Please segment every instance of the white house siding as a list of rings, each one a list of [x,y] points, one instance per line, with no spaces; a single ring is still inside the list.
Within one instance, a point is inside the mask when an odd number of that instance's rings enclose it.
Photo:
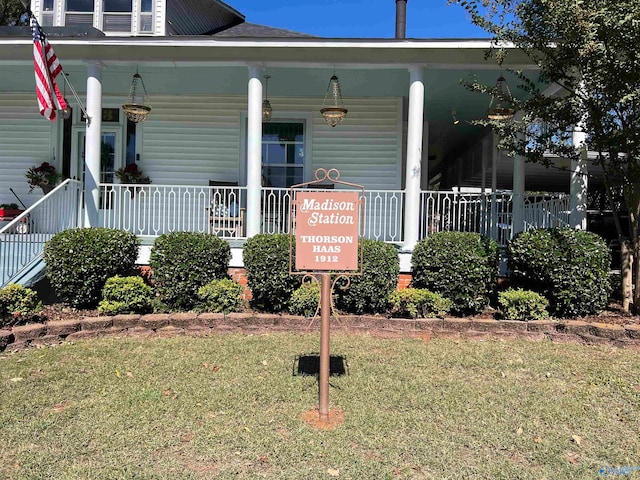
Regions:
[[[275,111],[292,111],[309,112],[313,114],[311,168],[309,179],[313,179],[313,171],[318,168],[337,168],[341,174],[341,180],[362,184],[368,189],[398,189],[400,185],[401,142],[397,134],[401,115],[399,101],[395,98],[345,98],[345,107],[349,110],[344,123],[333,128],[326,124],[320,113],[322,98],[275,98],[270,100]]]
[[[142,164],[145,174],[150,176],[154,184],[183,185],[208,185],[208,180],[239,181],[240,125],[240,112],[246,108],[246,99],[241,97],[183,96],[170,96],[162,97],[154,96],[151,113],[148,120],[143,124]]]
[[[147,121],[143,125],[142,167],[156,184],[207,185],[209,179],[242,182],[240,175],[244,149],[241,144],[243,137],[241,119],[246,109],[247,101],[245,96],[153,96],[153,109]],[[296,114],[305,115],[312,114],[312,125],[307,127],[307,134],[311,136],[311,157],[306,178],[313,178],[313,171],[319,167],[340,169],[342,180],[363,184],[368,189],[400,189],[402,140],[398,135],[398,125],[400,121],[400,102],[394,98],[368,98],[348,99],[349,112],[343,124],[333,128],[326,125],[320,113],[322,98],[269,98],[278,117],[291,112],[290,118],[296,118]]]
[[[35,94],[6,94],[0,95],[0,158],[2,162],[2,169],[0,173],[0,203],[17,203],[16,199],[9,190],[11,187],[28,207],[41,197],[42,193],[39,189],[28,195],[29,188],[25,176],[25,172],[29,167],[38,165],[45,161],[55,163],[53,159],[54,153],[53,127],[57,124],[43,118],[37,111]]]

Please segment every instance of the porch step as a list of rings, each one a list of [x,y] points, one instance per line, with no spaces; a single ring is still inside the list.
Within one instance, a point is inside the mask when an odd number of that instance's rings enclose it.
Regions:
[[[45,241],[35,241],[30,234],[2,234],[0,237],[0,288],[12,283],[28,286],[32,285],[44,276],[45,269],[45,265],[42,257]],[[18,237],[20,242],[15,242]]]

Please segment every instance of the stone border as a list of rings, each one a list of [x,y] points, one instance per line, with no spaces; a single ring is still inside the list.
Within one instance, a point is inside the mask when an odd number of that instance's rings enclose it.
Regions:
[[[246,313],[217,314],[175,313],[171,314],[125,315],[90,317],[79,320],[68,320],[52,321],[15,327],[10,330],[0,330],[0,351],[18,351],[31,346],[55,345],[64,342],[108,336],[169,337],[180,335],[203,336],[220,333],[294,332],[319,331],[319,317],[310,326],[311,320],[298,316]],[[555,342],[578,342],[591,345],[605,345],[630,348],[640,351],[640,324],[622,326],[602,323],[589,323],[577,320],[557,321],[544,320],[528,322],[486,319],[445,318],[441,319],[404,319],[369,316],[346,315],[334,320],[334,332],[364,333],[391,338],[411,337],[422,338],[524,338],[534,340],[550,339]]]

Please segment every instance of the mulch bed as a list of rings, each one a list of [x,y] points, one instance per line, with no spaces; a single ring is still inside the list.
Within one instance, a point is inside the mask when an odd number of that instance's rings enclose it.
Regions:
[[[584,321],[590,323],[603,323],[615,325],[623,325],[640,324],[640,316],[638,316],[623,312],[620,303],[614,301],[603,311],[598,314],[574,319]],[[87,317],[95,317],[99,316],[98,311],[94,309],[77,309],[61,303],[53,303],[55,304],[45,305],[40,315],[42,317],[39,321],[78,320]],[[481,314],[470,317],[470,319],[499,319],[498,311],[488,308]]]

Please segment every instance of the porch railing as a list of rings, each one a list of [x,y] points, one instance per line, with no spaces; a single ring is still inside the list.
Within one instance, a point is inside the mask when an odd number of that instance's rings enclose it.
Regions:
[[[0,286],[4,286],[10,282],[18,280],[30,270],[35,264],[41,260],[44,245],[54,234],[67,229],[78,227],[80,222],[82,186],[80,181],[68,179],[58,186],[51,192],[0,229]]]
[[[212,233],[212,227],[216,227],[211,217],[230,218],[232,205],[243,205],[246,192],[246,187],[209,187],[205,186],[100,184],[100,224],[107,228],[123,229],[141,236],[156,236],[175,231],[189,231],[205,233]],[[221,228],[220,237],[244,237],[243,231],[232,232]]]
[[[424,238],[428,234],[440,231],[461,231],[481,233],[490,237],[504,247],[514,235],[514,201],[518,201],[512,192],[490,193],[467,193],[459,192],[425,191],[421,193],[420,238]],[[522,196],[522,231],[534,228],[560,227],[569,225],[570,196],[562,194],[538,194]]]
[[[189,231],[213,233],[225,239],[246,239],[246,187],[228,186],[117,185],[104,183],[101,187],[101,226],[124,229],[142,236],[154,236],[173,231]],[[511,192],[489,194],[435,191],[423,191],[420,198],[419,213],[419,239],[437,231],[462,231],[482,233],[505,245],[513,236],[514,197]],[[397,190],[366,190],[365,195],[365,237],[394,243],[404,242],[403,223],[404,212],[407,206],[404,192]],[[523,228],[543,227],[568,225],[569,196],[557,194],[528,195],[523,198],[522,214]],[[261,233],[289,233],[290,192],[288,188],[263,187],[261,194]]]
[[[524,198],[524,229],[528,230],[532,228],[546,228],[561,227],[570,225],[570,221],[569,217],[570,211],[570,195],[548,195],[541,194],[539,195],[529,195]]]
[[[402,219],[402,214],[404,206],[404,192],[395,190],[373,190],[365,192],[365,237],[390,242],[403,242]],[[289,218],[290,200],[290,190],[286,188],[278,188],[264,187],[262,191],[261,212],[262,218],[261,233],[289,233],[290,229]]]

